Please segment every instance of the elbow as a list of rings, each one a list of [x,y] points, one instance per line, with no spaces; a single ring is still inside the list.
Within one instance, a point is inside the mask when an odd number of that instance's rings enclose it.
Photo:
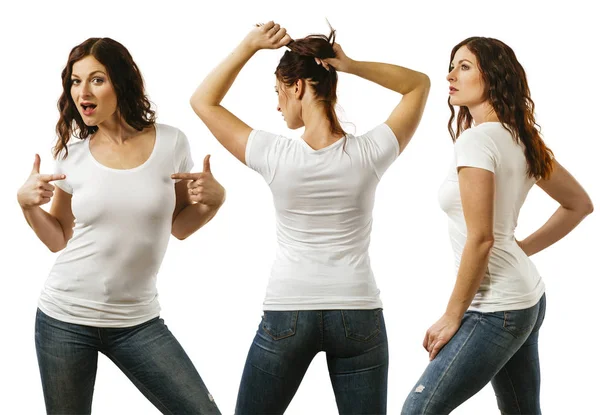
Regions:
[[[588,198],[582,205],[581,209],[584,216],[586,216],[590,214],[594,211],[594,207],[592,202],[591,199]]]
[[[182,241],[188,238],[191,235],[188,233],[184,233],[180,231],[173,230],[171,234],[177,239],[181,241]]]
[[[478,250],[487,256],[491,253],[495,240],[493,234],[484,233],[486,234],[469,235],[467,239],[471,241],[472,244],[478,247]]]
[[[422,86],[425,90],[429,91],[431,86],[431,82],[429,76],[423,73],[421,73],[421,80]]]
[[[66,246],[66,244],[62,244],[64,245],[49,245],[47,246],[49,250],[53,253],[57,253],[63,250]]]

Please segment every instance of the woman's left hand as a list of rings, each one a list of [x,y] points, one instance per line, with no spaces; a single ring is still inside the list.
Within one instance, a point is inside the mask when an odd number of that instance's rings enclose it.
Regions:
[[[448,343],[459,329],[461,322],[461,318],[458,318],[444,314],[442,317],[427,330],[423,343],[423,347],[428,351],[430,360],[433,360],[441,349]]]
[[[214,207],[219,207],[225,202],[225,190],[212,174],[210,167],[210,155],[207,155],[204,160],[204,167],[202,173],[178,173],[170,175],[172,179],[178,179],[189,180],[188,185],[188,192],[191,201]]]

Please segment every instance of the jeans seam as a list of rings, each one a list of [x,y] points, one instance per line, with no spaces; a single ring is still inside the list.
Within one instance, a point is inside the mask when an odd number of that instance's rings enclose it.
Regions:
[[[520,408],[516,392],[512,380],[508,371],[504,366],[502,369],[503,370],[504,370],[510,383],[512,389],[513,395],[515,399],[516,405],[520,415],[521,414],[522,414],[521,408]]]
[[[323,315],[323,311],[321,310],[319,311],[318,312],[318,320],[320,336],[320,341],[319,350],[323,350],[324,346],[324,330]]]
[[[162,412],[170,415],[174,415],[157,396],[154,394],[135,376],[123,365],[120,365],[117,360],[112,354],[107,351],[105,351],[106,356],[110,358],[122,371],[126,373],[126,375],[130,376],[136,380],[139,384],[139,387],[143,388],[146,392],[156,400],[162,407],[162,409],[158,409]]]
[[[434,396],[436,392],[443,380],[446,376],[452,365],[468,341],[471,337],[477,326],[480,322],[482,318],[482,314],[477,314],[477,321],[475,325],[469,334],[469,335],[450,363],[444,371],[440,377],[435,388],[434,389],[428,399],[425,407],[424,408],[424,412],[426,413]]]

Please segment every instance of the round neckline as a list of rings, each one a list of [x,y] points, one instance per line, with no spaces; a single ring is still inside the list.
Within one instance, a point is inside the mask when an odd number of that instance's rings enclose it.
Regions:
[[[154,126],[155,132],[155,140],[153,148],[148,158],[141,164],[135,167],[127,169],[120,169],[108,167],[97,160],[92,153],[90,146],[91,140],[87,139],[87,149],[89,156],[94,164],[103,169],[113,172],[124,172],[122,173],[134,172],[142,169],[151,162],[157,150],[160,135],[159,130],[159,126],[155,122]]]
[[[334,142],[330,144],[325,147],[318,149],[313,149],[303,138],[299,138],[307,150],[312,153],[318,153],[326,151],[337,146],[346,139],[348,138],[348,134],[346,134]]]

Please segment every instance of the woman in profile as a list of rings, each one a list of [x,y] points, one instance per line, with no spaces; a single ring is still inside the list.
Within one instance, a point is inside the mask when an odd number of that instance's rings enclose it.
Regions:
[[[407,415],[448,414],[491,381],[501,414],[540,414],[540,371],[538,353],[538,336],[545,314],[545,286],[539,273],[529,257],[553,244],[567,234],[593,209],[591,200],[576,180],[558,163],[542,140],[534,118],[534,108],[524,70],[510,47],[496,39],[472,37],[456,45],[451,53],[448,79],[451,116],[448,127],[454,142],[454,163],[439,193],[440,205],[449,217],[449,230],[457,268],[456,282],[444,315],[427,332],[423,343],[431,361],[406,400],[402,413]],[[561,205],[554,215],[538,230],[522,241],[516,241],[514,234],[520,210],[530,189],[536,184]],[[455,105],[459,107],[456,132],[453,127]]]
[[[155,114],[145,93],[141,75],[126,47],[109,38],[91,38],[72,49],[62,76],[63,92],[59,100],[60,118],[57,125],[58,141],[54,150],[57,169],[56,174],[40,174],[40,159],[37,154],[30,177],[18,191],[18,200],[27,221],[42,242],[53,252],[61,251],[42,290],[36,319],[35,340],[47,414],[90,414],[99,352],[111,359],[161,412],[172,414],[219,414],[217,407],[190,359],[161,318],[156,287],[156,278],[171,234],[182,240],[205,224],[216,214],[224,199],[224,190],[210,172],[209,159],[205,159],[203,173],[188,173],[193,165],[187,137],[177,128],[155,122]],[[39,206],[53,200],[49,214]]]
[[[271,189],[275,203],[278,246],[264,302],[264,314],[249,352],[240,385],[236,408],[236,414],[281,414],[287,408],[314,356],[323,350],[327,356],[327,362],[339,412],[345,414],[381,414],[386,412],[388,357],[388,345],[379,292],[370,265],[368,254],[375,190],[383,174],[408,144],[420,121],[429,91],[429,78],[424,74],[392,64],[355,61],[347,57],[335,40],[333,31],[329,36],[316,35],[293,40],[280,25],[270,22],[253,29],[233,52],[205,78],[191,99],[192,107],[222,145],[244,164],[261,174]],[[249,127],[220,104],[242,68],[255,53],[262,49],[276,49],[288,46],[275,71],[275,89],[278,99],[278,108],[290,129],[304,128],[302,139],[293,139]],[[383,123],[364,134],[356,136],[346,133],[341,127],[335,112],[338,72],[351,73],[399,93],[403,97]]]

